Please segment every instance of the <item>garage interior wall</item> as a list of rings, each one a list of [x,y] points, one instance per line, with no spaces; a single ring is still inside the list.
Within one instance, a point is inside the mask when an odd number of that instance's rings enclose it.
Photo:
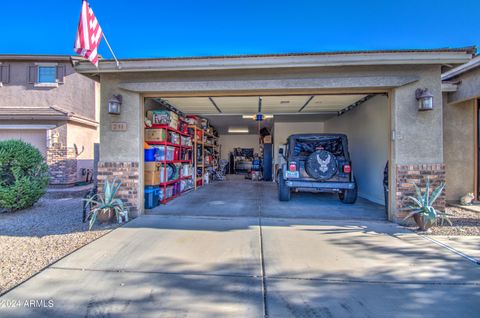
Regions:
[[[343,133],[347,135],[349,143],[349,149],[351,157],[353,170],[357,180],[358,186],[358,195],[366,199],[384,205],[383,177],[385,165],[388,160],[389,144],[389,131],[388,100],[387,96],[378,95],[374,97],[366,102],[340,116],[330,119],[325,122],[325,132],[338,133]]]
[[[324,133],[324,122],[274,122],[273,134],[274,150],[274,164],[280,164],[281,162],[278,152],[280,146],[286,143],[288,138],[291,134],[310,133]]]
[[[221,158],[229,160],[229,153],[235,148],[254,148],[254,152],[260,153],[259,140],[259,134],[225,134],[219,136],[219,143],[221,146]]]
[[[47,137],[45,129],[23,129],[20,131],[16,129],[0,129],[0,140],[19,139],[31,144],[35,147],[41,152],[44,157],[46,156],[47,142]]]
[[[444,132],[444,158],[446,177],[446,200],[459,200],[460,197],[470,192],[474,192],[475,184],[475,161],[476,141],[475,137],[476,133],[475,125],[476,111],[475,100],[471,100],[455,104],[445,104],[443,108]]]

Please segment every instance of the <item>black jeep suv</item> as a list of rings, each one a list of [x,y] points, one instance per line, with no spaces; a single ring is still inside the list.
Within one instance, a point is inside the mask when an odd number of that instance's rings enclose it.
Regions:
[[[281,167],[278,172],[278,192],[280,201],[290,201],[292,188],[300,191],[303,189],[312,189],[324,192],[337,192],[339,198],[342,202],[351,204],[355,202],[357,197],[357,185],[353,175],[348,146],[347,136],[343,134],[294,134],[289,137],[286,145],[285,154],[282,148],[279,151],[286,161]]]

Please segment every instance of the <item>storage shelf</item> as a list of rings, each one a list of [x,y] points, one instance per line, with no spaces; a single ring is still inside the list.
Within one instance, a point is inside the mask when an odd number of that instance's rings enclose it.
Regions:
[[[179,182],[179,181],[191,178],[193,176],[183,176],[185,177],[180,177],[176,179],[165,182],[160,182],[159,186],[171,185],[172,184]]]
[[[160,182],[159,186],[160,185],[161,186],[170,185],[178,182],[182,179],[178,178],[176,179],[165,182]]]
[[[191,163],[191,161],[189,160],[159,160],[157,161],[144,161],[147,162],[154,162],[170,164],[173,163]]]
[[[207,137],[216,139],[219,137],[212,135],[214,134],[212,134],[205,132],[204,133]]]
[[[172,146],[178,148],[188,149],[192,149],[192,146],[187,146],[176,144],[170,142],[160,141],[146,141],[147,144],[151,145],[155,145]]]
[[[174,132],[186,137],[190,137],[191,136],[186,133],[182,132],[177,129],[171,127],[167,125],[154,124],[153,123],[151,127],[147,127],[144,129],[166,129],[166,130]]]

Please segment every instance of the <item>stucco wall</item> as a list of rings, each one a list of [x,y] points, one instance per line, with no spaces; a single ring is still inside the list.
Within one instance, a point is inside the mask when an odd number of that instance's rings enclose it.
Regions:
[[[101,95],[100,120],[101,124],[100,151],[100,161],[108,162],[121,161],[125,161],[137,162],[141,161],[140,152],[143,148],[143,119],[142,100],[139,94],[122,90],[117,87],[118,81],[107,75],[103,75],[101,81]],[[108,114],[108,98],[113,94],[121,94],[123,98],[120,115],[112,115]],[[112,122],[123,122],[127,123],[127,131],[112,131],[111,126]]]
[[[448,93],[448,103],[454,103],[468,100],[474,98],[480,97],[480,68],[478,68],[467,72],[461,75],[460,77],[452,79],[452,81],[461,80],[461,82],[458,86],[456,92]]]
[[[67,147],[72,147],[76,146],[78,150],[79,154],[76,158],[77,160],[77,175],[78,181],[84,181],[86,177],[81,175],[81,169],[89,169],[93,170],[94,150],[94,144],[98,143],[99,135],[97,129],[91,127],[87,127],[75,124],[69,123],[67,126]]]
[[[260,154],[259,139],[259,135],[255,134],[227,134],[219,136],[219,142],[221,145],[221,158],[229,160],[229,154],[233,149],[238,147],[245,148],[254,148],[255,152]]]
[[[286,143],[288,138],[291,134],[304,133],[320,133],[324,132],[324,122],[274,122],[273,136],[274,148],[274,164],[280,164],[282,160],[278,153],[280,146]]]
[[[446,200],[457,200],[462,196],[470,192],[474,192],[475,182],[476,177],[474,172],[475,162],[475,150],[476,152],[475,138],[476,130],[475,125],[476,109],[474,100],[464,102],[455,104],[449,104],[445,103],[444,108],[444,158],[446,166]]]
[[[46,107],[55,105],[63,109],[86,117],[95,120],[95,81],[75,72],[75,71],[69,62],[57,62],[66,66],[66,75],[64,79],[64,83],[55,88],[39,88],[29,83],[27,78],[28,66],[41,61],[39,60],[33,60],[28,62],[0,61],[0,62],[10,65],[10,80],[8,84],[4,84],[0,89],[0,106],[24,106],[33,107],[35,106]]]
[[[442,109],[441,76],[439,66],[425,66],[419,69],[421,76],[417,82],[394,89],[392,96],[393,116],[393,128],[395,131],[395,144],[396,164],[418,164],[443,163],[443,132]],[[418,88],[428,88],[430,93],[434,96],[434,109],[430,111],[418,112],[418,103],[415,97],[415,90]]]
[[[338,117],[335,117],[325,122],[325,132],[336,133],[343,133],[347,135],[349,142],[349,149],[352,161],[353,170],[357,180],[358,186],[359,196],[380,204],[384,204],[383,179],[384,168],[389,156],[389,139],[388,98],[385,96],[376,96],[358,107]]]

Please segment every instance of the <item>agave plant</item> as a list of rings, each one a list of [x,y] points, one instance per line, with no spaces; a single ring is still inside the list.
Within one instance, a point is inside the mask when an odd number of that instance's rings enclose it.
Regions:
[[[89,218],[89,230],[91,230],[97,219],[98,215],[102,213],[107,215],[113,212],[115,216],[118,223],[127,222],[128,220],[128,212],[125,208],[122,200],[118,198],[115,198],[116,194],[119,189],[121,185],[121,181],[115,177],[113,181],[105,180],[104,189],[104,195],[96,194],[89,198],[84,200],[86,204],[92,206],[93,209],[90,211]]]
[[[432,192],[430,196],[430,181],[427,177],[426,188],[424,194],[416,184],[414,184],[416,192],[416,197],[408,196],[408,199],[415,204],[408,207],[413,210],[406,216],[404,220],[408,219],[408,218],[417,216],[421,218],[421,223],[416,220],[421,230],[427,229],[436,223],[439,218],[442,226],[446,220],[451,226],[452,224],[448,217],[449,216],[447,213],[439,211],[433,207],[434,202],[438,199],[442,192],[445,186],[443,182],[436,188]]]

